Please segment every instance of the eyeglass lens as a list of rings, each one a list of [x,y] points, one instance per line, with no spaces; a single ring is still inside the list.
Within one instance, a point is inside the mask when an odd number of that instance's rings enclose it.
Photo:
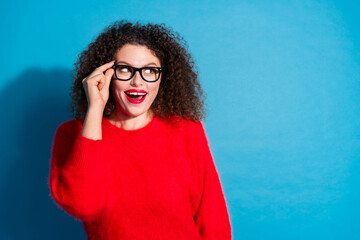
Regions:
[[[128,66],[117,66],[116,69],[116,77],[122,80],[128,80],[132,78],[135,73],[135,71],[132,67]],[[141,76],[142,76],[144,80],[151,81],[156,81],[159,77],[160,71],[156,68],[150,67],[146,67],[141,69]]]

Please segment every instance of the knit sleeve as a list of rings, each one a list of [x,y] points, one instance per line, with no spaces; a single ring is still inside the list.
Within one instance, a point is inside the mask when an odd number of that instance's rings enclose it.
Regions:
[[[200,164],[199,170],[200,174],[200,182],[199,186],[201,194],[197,202],[198,206],[198,210],[195,214],[194,219],[196,225],[203,240],[230,240],[232,235],[230,222],[225,199],[222,189],[220,180],[211,153],[206,135],[203,125],[199,122],[193,131],[193,136],[196,143],[197,150],[196,151]]]
[[[79,121],[74,120],[65,123],[59,126],[55,134],[50,164],[49,185],[52,196],[58,206],[62,208],[71,215],[82,220],[90,220],[96,217],[105,207],[107,198],[108,176],[107,153],[104,146],[103,140],[92,140],[84,137],[80,134],[82,126]]]

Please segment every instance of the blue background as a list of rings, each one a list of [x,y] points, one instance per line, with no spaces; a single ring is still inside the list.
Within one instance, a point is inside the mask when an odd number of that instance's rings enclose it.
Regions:
[[[154,1],[24,1],[14,0],[3,2],[0,11],[0,64],[1,68],[0,89],[1,116],[0,189],[0,239],[86,239],[81,223],[65,213],[52,202],[47,184],[50,152],[54,131],[59,124],[70,117],[68,109],[71,71],[79,53],[109,24],[116,20],[125,19],[144,22],[165,23],[184,37],[199,68],[201,84],[207,93],[208,118],[205,123],[210,143],[228,205],[234,239],[360,239],[360,108],[360,37],[358,12],[360,5],[359,1],[316,1],[312,0],[276,1],[257,0],[251,1],[191,1],[187,0],[173,1],[158,0]]]

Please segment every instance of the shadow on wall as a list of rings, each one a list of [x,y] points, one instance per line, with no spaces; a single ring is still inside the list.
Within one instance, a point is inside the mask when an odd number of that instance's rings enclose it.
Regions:
[[[0,130],[1,134],[0,169],[0,190],[1,194],[0,203],[0,239],[8,239],[12,240],[19,239],[54,239],[86,239],[81,222],[72,217],[56,206],[50,195],[50,191],[47,183],[48,179],[51,149],[53,137],[57,126],[64,121],[71,118],[69,108],[70,96],[71,74],[70,70],[64,69],[43,70],[39,69],[29,69],[24,72],[1,91],[0,96],[2,111]]]

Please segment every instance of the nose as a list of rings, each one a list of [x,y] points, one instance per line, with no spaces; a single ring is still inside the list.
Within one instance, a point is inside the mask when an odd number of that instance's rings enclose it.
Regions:
[[[142,83],[143,81],[139,71],[136,71],[135,74],[130,81],[130,85],[134,86],[138,86],[142,85]]]

